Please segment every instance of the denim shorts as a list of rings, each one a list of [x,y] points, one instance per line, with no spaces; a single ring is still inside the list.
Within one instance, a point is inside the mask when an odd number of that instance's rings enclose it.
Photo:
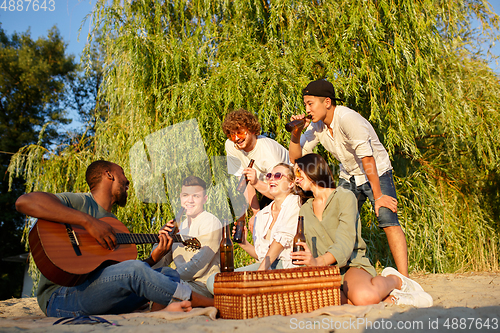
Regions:
[[[352,191],[356,196],[358,203],[358,212],[360,212],[363,204],[368,197],[374,209],[375,204],[371,186],[369,182],[367,182],[357,187],[353,176],[349,181],[343,179],[339,179],[339,186]],[[379,229],[380,228],[395,226],[400,226],[397,214],[385,207],[379,207],[379,216],[377,217]],[[392,170],[389,170],[380,176],[379,179],[381,190],[383,195],[387,195],[397,199],[396,191],[394,186]]]

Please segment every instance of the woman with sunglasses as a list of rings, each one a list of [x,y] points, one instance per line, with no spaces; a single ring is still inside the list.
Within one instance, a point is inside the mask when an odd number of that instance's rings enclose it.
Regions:
[[[274,196],[274,200],[267,206],[258,212],[255,217],[256,222],[253,237],[254,245],[248,242],[247,237],[248,228],[244,227],[243,243],[238,244],[254,258],[259,261],[251,265],[236,269],[235,271],[252,271],[273,269],[290,268],[295,267],[291,262],[290,254],[292,250],[293,242],[293,238],[296,233],[301,200],[300,196],[296,194],[295,177],[293,168],[289,165],[285,163],[280,163],[274,167],[270,173],[266,174],[267,185],[270,193]],[[209,291],[213,294],[213,288],[215,273],[208,278],[206,285]]]
[[[293,238],[296,232],[300,207],[300,196],[296,194],[295,177],[293,169],[289,164],[281,163],[276,166],[266,176],[268,191],[274,198],[272,202],[257,213],[255,217],[255,224],[253,238],[254,243],[253,245],[247,241],[247,232],[246,227],[243,238],[243,243],[238,244],[251,256],[259,261],[256,263],[236,270],[242,271],[265,270],[271,269],[290,268],[295,267],[291,262],[290,254],[292,250]]]
[[[361,224],[359,223],[356,198],[352,192],[341,187],[335,188],[334,180],[328,165],[322,157],[316,154],[308,154],[295,160],[296,183],[304,191],[312,192],[312,197],[305,202],[301,208],[299,215],[304,216],[304,232],[306,239],[306,243],[299,243],[306,250],[297,252],[291,254],[292,259],[299,260],[298,264],[310,266],[338,265],[343,281],[342,303],[347,303],[358,305],[376,304],[383,300],[391,303],[411,305],[418,307],[427,307],[432,306],[432,297],[423,291],[422,287],[416,282],[404,276],[395,270],[384,270],[379,277],[366,255],[366,245],[361,236]]]

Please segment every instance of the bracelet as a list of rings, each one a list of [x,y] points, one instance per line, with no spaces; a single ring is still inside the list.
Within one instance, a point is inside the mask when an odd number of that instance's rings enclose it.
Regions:
[[[385,195],[382,194],[379,198],[375,199],[375,202],[383,197]]]

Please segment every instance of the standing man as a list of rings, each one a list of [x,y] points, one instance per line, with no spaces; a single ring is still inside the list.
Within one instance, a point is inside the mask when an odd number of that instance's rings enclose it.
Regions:
[[[171,249],[160,244],[155,244],[150,258],[161,258],[157,263],[149,262],[153,268],[168,266],[173,261],[181,279],[189,284],[192,290],[202,295],[213,298],[212,294],[206,289],[206,282],[209,276],[220,272],[220,252],[219,248],[222,237],[222,225],[218,218],[212,214],[204,210],[204,205],[207,201],[206,188],[206,183],[201,178],[194,176],[189,176],[183,180],[180,197],[181,203],[181,207],[185,209],[186,213],[186,218],[182,220],[178,228],[180,234],[197,238],[201,245],[200,250],[192,250],[179,243],[174,243]],[[172,220],[167,225],[169,232],[174,226]]]
[[[303,90],[302,94],[307,114],[311,116],[311,120],[307,119],[304,126],[296,128],[291,134],[291,140],[289,148],[290,158],[292,163],[303,155],[310,153],[319,142],[341,163],[339,185],[350,190],[356,195],[358,202],[358,213],[368,197],[375,211],[380,227],[385,231],[392,254],[399,272],[408,277],[407,246],[405,236],[397,218],[397,198],[393,181],[392,167],[388,154],[370,123],[357,112],[344,106],[336,105],[337,100],[333,86],[330,82],[323,80],[318,80],[309,83]],[[302,119],[305,115],[294,115],[291,119]],[[306,131],[302,135],[302,129],[307,126]]]
[[[239,177],[244,174],[249,180],[245,195],[252,210],[254,215],[262,208],[272,201],[274,198],[270,193],[265,179],[265,175],[270,172],[274,167],[280,163],[290,164],[288,152],[285,148],[273,139],[260,135],[261,127],[256,117],[251,113],[242,109],[231,112],[227,114],[222,126],[224,132],[228,138],[225,143],[225,147],[227,155],[228,173]],[[256,196],[256,190],[270,200],[264,200],[260,205]],[[253,217],[249,222],[250,231],[253,231]],[[251,159],[255,161],[252,168],[247,168]]]
[[[37,295],[39,306],[47,316],[58,317],[75,317],[83,315],[115,314],[131,312],[144,305],[150,300],[167,306],[166,311],[190,311],[192,306],[213,306],[213,300],[192,292],[189,287],[181,281],[177,272],[169,268],[154,270],[144,261],[130,260],[94,270],[84,282],[74,287],[64,287],[53,283],[42,275],[39,282]],[[86,180],[90,188],[90,193],[64,193],[54,194],[43,192],[34,192],[22,195],[16,202],[16,209],[20,212],[33,217],[59,223],[68,223],[81,226],[104,248],[111,251],[118,245],[114,229],[108,224],[98,219],[105,217],[117,217],[111,213],[113,205],[126,206],[129,183],[120,165],[105,161],[97,161],[90,164],[86,172]],[[165,231],[160,231],[160,243],[167,247],[171,246],[172,240]],[[174,299],[180,301],[171,303]]]

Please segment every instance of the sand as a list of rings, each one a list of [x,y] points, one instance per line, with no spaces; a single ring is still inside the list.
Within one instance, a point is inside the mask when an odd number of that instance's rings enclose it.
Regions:
[[[419,309],[409,306],[401,306],[378,304],[373,306],[357,307],[346,305],[338,307],[331,307],[318,310],[313,313],[288,316],[275,316],[242,320],[233,320],[215,319],[216,308],[194,309],[189,314],[153,313],[138,313],[119,315],[101,316],[113,324],[52,325],[58,319],[45,317],[39,309],[35,298],[12,299],[0,302],[0,332],[91,332],[207,332],[212,333],[235,332],[243,333],[290,332],[448,332],[456,331],[471,332],[500,332],[500,272],[483,272],[479,273],[412,275],[434,299],[434,304],[431,308]]]

